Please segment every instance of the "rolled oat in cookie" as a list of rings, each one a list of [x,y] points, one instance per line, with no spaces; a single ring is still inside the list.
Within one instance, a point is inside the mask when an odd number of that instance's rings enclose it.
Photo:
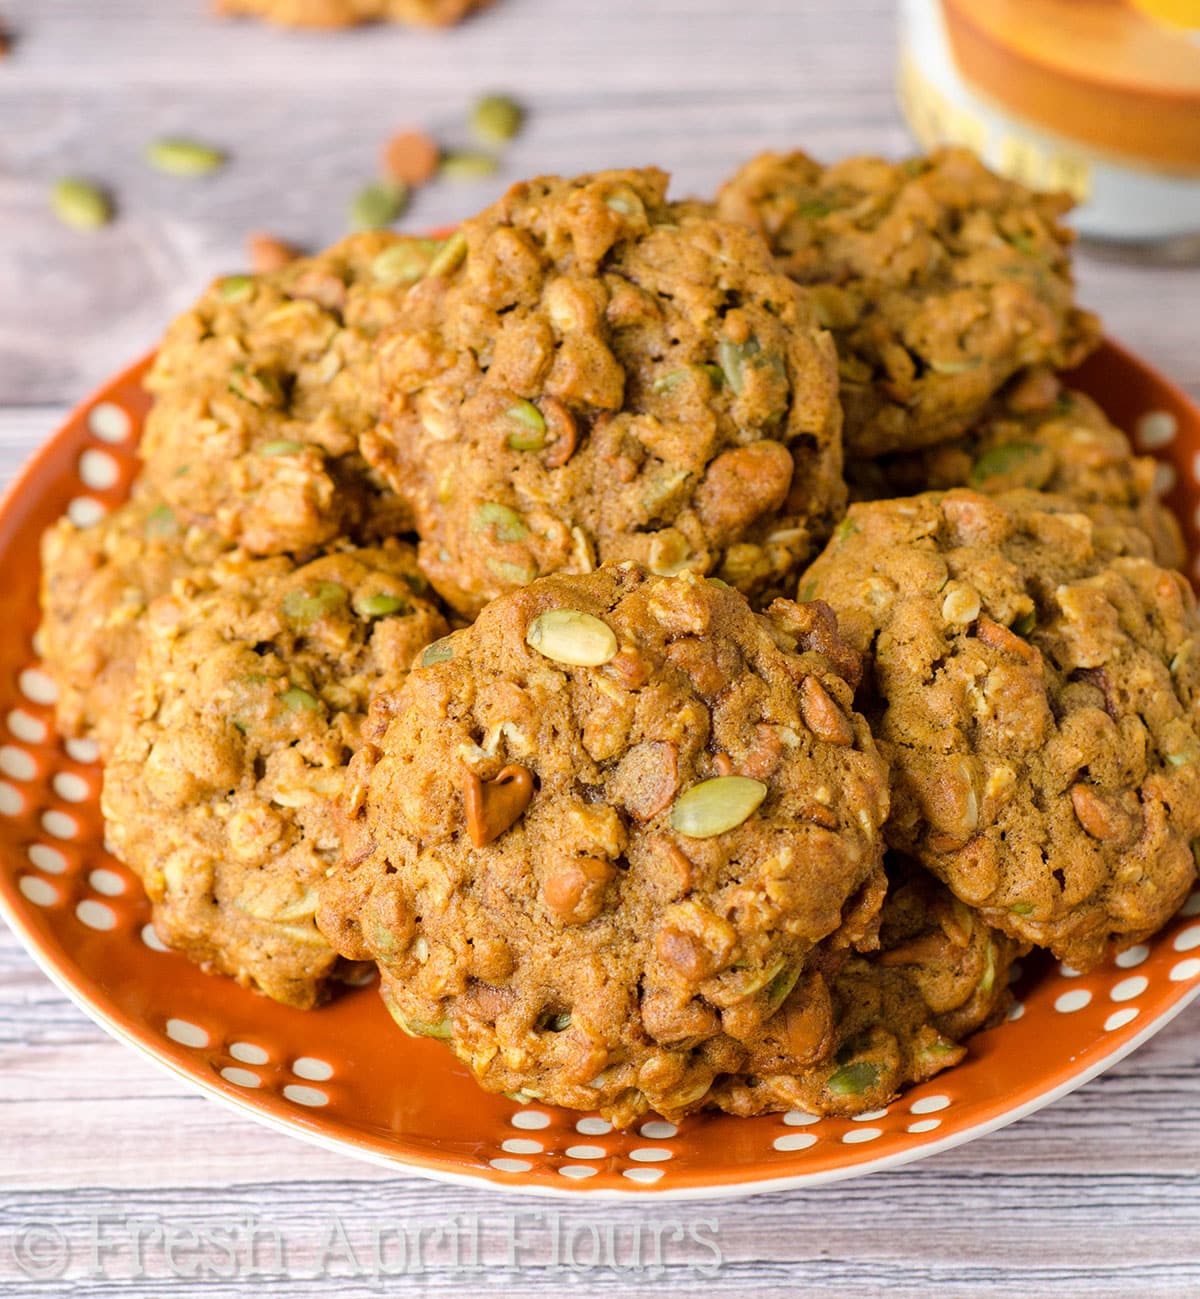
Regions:
[[[379,418],[373,339],[393,318],[412,284],[422,276],[439,247],[436,241],[370,232],[355,235],[317,256],[298,258],[274,272],[221,278],[168,329],[145,385],[155,397],[140,446],[145,478],[185,525],[198,525],[253,554],[308,553],[345,535],[367,542],[411,528],[411,516],[366,465],[359,453],[359,436]]]
[[[153,603],[146,614],[130,704],[105,773],[102,800],[108,844],[141,878],[152,903],[155,928],[165,942],[191,958],[285,1003],[307,1008],[323,998],[340,969],[337,955],[315,927],[316,887],[338,854],[334,809],[373,694],[397,686],[419,650],[448,630],[429,599],[411,548],[392,542],[370,550],[342,546],[302,567],[282,557],[252,561],[237,553],[218,561],[196,587],[181,582]]]
[[[402,318],[380,343],[385,419],[362,443],[368,459],[416,513],[423,566],[444,598],[470,616],[490,599],[553,572],[588,573],[600,563],[633,559],[657,574],[712,573],[757,598],[779,593],[828,534],[844,506],[834,352],[803,294],[773,266],[764,242],[748,228],[721,221],[700,204],[667,202],[667,175],[650,169],[533,180],[514,186],[501,201],[462,226],[406,301]]]
[[[872,157],[852,158],[826,167],[801,152],[763,154],[746,164],[721,188],[716,205],[721,217],[745,222],[763,234],[785,272],[809,289],[818,315],[837,340],[847,451],[870,455],[923,447],[957,436],[977,420],[996,391],[1021,368],[1040,363],[1062,368],[1081,361],[1099,339],[1098,321],[1075,306],[1068,255],[1073,236],[1059,221],[1070,205],[1066,195],[1039,193],[992,173],[968,150],[947,149],[896,164]]]
[[[1083,393],[1066,388],[1049,369],[1036,368],[1015,377],[987,411],[983,420],[962,437],[919,452],[903,452],[875,459],[855,459],[846,467],[853,497],[865,500],[896,497],[928,490],[967,486],[990,495],[1023,487],[1068,496],[1084,511],[1101,522],[1118,520],[1140,528],[1152,540],[1156,560],[1167,568],[1181,568],[1186,558],[1178,522],[1161,500],[1156,483],[1156,460],[1133,454],[1128,437],[1110,422],[1098,405]]]
[[[1192,844],[1200,833],[1200,622],[1189,583],[1150,558],[1150,542],[1140,530],[1095,520],[1064,497],[1019,490],[988,497],[967,489],[852,506],[835,539],[801,582],[804,597],[824,599],[836,610],[842,634],[865,656],[864,686],[858,699],[892,768],[892,808],[886,832],[889,845],[915,856],[989,923],[1084,970],[1158,929],[1180,905],[1195,875]]]
[[[705,1106],[717,1080],[731,1073],[798,1070],[826,1054],[834,1032],[827,969],[846,948],[874,946],[884,886],[880,826],[886,813],[886,774],[865,724],[850,708],[858,658],[839,640],[827,607],[779,601],[756,615],[739,593],[689,572],[668,580],[624,563],[589,575],[548,577],[488,605],[474,625],[433,646],[399,691],[376,699],[363,749],[350,766],[344,858],[323,889],[319,924],[345,957],[379,961],[384,997],[396,1021],[409,1033],[444,1038],[485,1088],[598,1111],[622,1125],[649,1109],[674,1116]]]

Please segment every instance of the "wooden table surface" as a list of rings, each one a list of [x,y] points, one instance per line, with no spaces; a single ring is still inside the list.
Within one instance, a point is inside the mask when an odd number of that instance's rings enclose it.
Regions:
[[[1193,1295],[1200,1292],[1200,1098],[1196,1004],[1132,1058],[1069,1098],[1012,1128],[897,1172],[816,1190],[702,1205],[564,1206],[442,1186],[299,1145],[201,1099],[104,1035],[50,985],[7,931],[0,931],[0,1294],[100,1294],[467,1294],[496,1281],[512,1296],[587,1293],[766,1295]],[[908,148],[893,102],[894,12],[886,0],[510,0],[449,35],[375,29],[330,36],[299,35],[209,19],[203,0],[0,0],[0,23],[15,35],[13,55],[0,63],[0,479],[7,480],[72,402],[152,342],[211,275],[241,266],[246,232],[260,228],[315,248],[343,233],[348,199],[373,173],[381,139],[404,124],[425,125],[450,144],[464,140],[463,117],[475,94],[494,88],[519,95],[531,113],[499,176],[476,185],[436,185],[419,194],[407,220],[416,229],[459,218],[524,174],[654,161],[675,173],[678,192],[704,192],[756,149],[801,144],[820,155]],[[1104,314],[1110,332],[1200,394],[1200,271],[1141,267],[1081,251],[1081,297]],[[487,1276],[432,1262],[424,1274],[381,1281],[362,1249],[363,1232],[382,1223],[431,1228],[455,1216],[482,1228]],[[703,1219],[719,1245],[720,1265],[708,1276],[709,1251],[667,1250],[663,1267],[618,1250],[617,1265],[572,1270],[553,1255],[556,1235],[598,1223],[671,1225]],[[212,1263],[190,1278],[188,1255],[168,1259],[166,1238],[236,1217],[280,1233],[293,1273],[286,1285]],[[65,231],[46,215],[47,185],[67,172],[90,175],[112,187],[121,219],[97,235]],[[230,151],[231,165],[217,177],[190,181],[156,175],[140,159],[147,140],[171,132],[206,138]],[[335,1250],[322,1277],[313,1260],[343,1228],[367,1274],[355,1278]],[[61,1280],[37,1281],[38,1261],[64,1239],[70,1259]],[[519,1268],[507,1266],[506,1239],[515,1229],[525,1242]],[[147,1243],[140,1279],[129,1240],[138,1229]]]

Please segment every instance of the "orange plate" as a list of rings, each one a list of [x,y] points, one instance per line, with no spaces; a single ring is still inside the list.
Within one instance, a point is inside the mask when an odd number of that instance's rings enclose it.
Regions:
[[[451,1181],[490,1184],[514,1191],[578,1195],[712,1197],[816,1184],[904,1163],[993,1130],[1052,1101],[1117,1061],[1169,1021],[1200,991],[1200,890],[1156,940],[1081,978],[1043,958],[1028,963],[1008,1023],[976,1036],[964,1064],[905,1094],[885,1110],[850,1121],[794,1113],[757,1118],[697,1117],[675,1126],[655,1120],[622,1134],[598,1118],[484,1094],[438,1042],[409,1039],[394,1027],[373,988],[352,989],[322,1010],[304,1013],[275,1004],[162,949],[149,925],[149,909],[135,876],[104,852],[98,801],[100,773],[88,744],[58,742],[51,729],[52,686],[38,667],[32,641],[37,622],[38,542],[42,530],[66,509],[83,524],[123,500],[137,465],[134,445],[149,402],[140,385],[144,361],[114,380],[75,412],[16,482],[0,510],[0,852],[0,910],[48,975],[102,1026],[200,1089],[255,1118],[319,1144]],[[1107,344],[1075,377],[1121,425],[1137,431],[1139,447],[1162,457],[1164,485],[1184,521],[1190,554],[1200,554],[1195,515],[1200,496],[1193,457],[1200,448],[1200,412],[1170,383],[1115,345]]]

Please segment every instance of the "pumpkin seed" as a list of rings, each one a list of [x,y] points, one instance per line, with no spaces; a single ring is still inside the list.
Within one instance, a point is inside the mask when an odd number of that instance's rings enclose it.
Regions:
[[[498,169],[498,161],[490,155],[471,151],[448,152],[443,158],[439,166],[439,176],[450,181],[469,183],[484,179],[494,174]]]
[[[409,195],[408,187],[399,181],[376,181],[362,188],[353,199],[350,208],[350,219],[354,228],[360,230],[372,230],[383,229],[396,221],[408,205]]]
[[[66,225],[81,231],[96,230],[108,224],[112,217],[111,203],[103,191],[96,186],[82,179],[68,177],[55,182],[51,192],[51,207],[58,219]]]
[[[494,526],[496,539],[501,542],[517,542],[528,536],[528,528],[518,512],[497,502],[485,502],[479,506],[472,517],[471,526],[472,533],[481,531]]]
[[[161,172],[175,176],[194,177],[211,174],[224,166],[227,160],[223,152],[211,146],[195,140],[179,137],[169,137],[152,142],[146,149],[146,159],[152,167]]]
[[[742,776],[720,776],[703,781],[691,787],[675,801],[670,814],[670,825],[686,837],[700,839],[712,837],[736,828],[751,816],[765,799],[769,787],[762,782]]]
[[[433,277],[448,275],[459,266],[467,254],[467,237],[461,232],[457,232],[444,242],[428,266],[427,275]]]
[[[379,593],[363,597],[354,602],[355,611],[362,616],[371,618],[388,616],[401,612],[408,612],[410,607],[403,598],[385,593]]]
[[[785,966],[771,981],[767,987],[765,994],[767,1007],[764,1017],[768,1018],[776,1012],[793,990],[802,971],[802,963],[789,967]]]
[[[388,1011],[396,1024],[409,1036],[448,1039],[452,1036],[452,1024],[449,1018],[445,1018],[435,1023],[418,1020],[404,1016],[389,1000],[385,999]]]
[[[671,371],[655,379],[652,385],[652,391],[657,394],[668,394],[685,381],[688,375],[688,368],[680,368]]]
[[[507,443],[509,448],[522,451],[539,450],[546,444],[546,426],[544,418],[536,406],[531,401],[520,399],[506,411],[506,417],[522,427],[508,436]]]
[[[276,376],[270,372],[251,369],[243,365],[236,365],[231,370],[228,385],[229,390],[242,399],[259,408],[277,407],[283,404],[283,396],[282,389]]]
[[[176,536],[179,530],[178,522],[175,514],[169,506],[163,504],[158,506],[148,514],[144,522],[143,530],[145,537],[155,539],[164,539]]]
[[[406,240],[386,249],[374,258],[371,268],[374,278],[386,284],[411,283],[421,279],[427,269],[431,253],[438,246],[432,241],[416,241]]]
[[[1030,915],[1034,909],[1034,905],[1029,902],[1020,902],[1010,906],[1009,909],[1013,914],[1024,917]]]
[[[836,1095],[853,1095],[862,1093],[875,1085],[878,1081],[881,1071],[879,1066],[869,1062],[859,1061],[842,1067],[831,1076],[826,1085],[828,1090]]]
[[[990,448],[976,460],[969,474],[969,482],[971,486],[980,487],[990,478],[1009,475],[1040,453],[1041,448],[1033,444],[1021,442],[1013,442]]]
[[[741,395],[745,385],[745,368],[762,350],[757,340],[752,337],[742,344],[738,344],[723,338],[718,347],[718,356],[721,370],[725,380],[736,395]]]
[[[266,443],[259,448],[259,454],[265,457],[275,457],[296,454],[302,452],[306,449],[306,444],[292,440],[277,440]]]
[[[497,145],[506,143],[517,135],[522,125],[524,114],[521,106],[508,96],[500,95],[488,95],[479,99],[472,109],[470,121],[474,134],[485,143]]]
[[[537,570],[511,561],[492,558],[486,562],[489,570],[506,582],[521,586],[529,584],[537,575]]]
[[[334,582],[319,582],[313,590],[292,590],[284,596],[281,607],[285,617],[294,622],[307,623],[318,619],[346,600],[349,594],[346,587]]]
[[[420,666],[425,667],[452,660],[455,656],[451,636],[446,636],[430,644],[422,653],[420,660]]]
[[[280,696],[280,701],[288,711],[316,711],[319,707],[319,702],[316,697],[306,690],[292,686]]]
[[[599,666],[608,662],[616,655],[618,648],[617,636],[608,625],[595,616],[571,609],[551,609],[539,615],[528,625],[525,640],[532,648],[552,661],[573,666]]]
[[[246,275],[232,275],[223,278],[218,282],[217,291],[220,297],[227,301],[240,301],[249,297],[253,289],[254,284],[253,277]]]

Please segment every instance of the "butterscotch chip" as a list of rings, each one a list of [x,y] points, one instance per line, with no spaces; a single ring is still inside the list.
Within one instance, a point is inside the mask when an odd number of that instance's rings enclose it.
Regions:
[[[258,274],[277,271],[297,259],[300,254],[296,247],[268,234],[260,232],[248,236],[247,245],[251,270]]]
[[[427,589],[410,548],[395,543],[372,549],[340,548],[299,568],[285,557],[254,561],[233,553],[206,570],[201,588],[179,582],[144,613],[135,677],[104,778],[102,801],[108,844],[141,878],[152,903],[155,927],[163,940],[195,960],[291,1005],[312,1006],[338,971],[337,955],[315,927],[316,886],[338,854],[334,807],[343,790],[347,762],[360,744],[361,723],[374,692],[397,686],[420,649],[447,630],[439,612],[420,592]]]
[[[1158,495],[1155,460],[1133,454],[1128,438],[1087,395],[1064,387],[1049,369],[1038,368],[1017,377],[989,407],[983,420],[960,438],[922,451],[896,454],[875,459],[851,459],[846,469],[854,497],[867,500],[907,495],[925,490],[967,486],[990,495],[1022,487],[1067,496],[1098,521],[1115,520],[1138,526],[1152,539],[1156,558],[1165,567],[1182,568],[1185,556],[1178,523]]]
[[[383,165],[387,175],[413,188],[429,182],[437,172],[440,156],[440,149],[434,140],[425,132],[414,130],[406,130],[395,134],[386,141],[383,152]]]
[[[254,554],[308,553],[343,535],[366,542],[407,530],[412,521],[407,509],[367,466],[358,450],[361,433],[376,422],[379,412],[374,339],[392,320],[414,281],[421,277],[437,247],[435,242],[372,231],[351,237],[318,256],[299,258],[270,273],[226,276],[168,328],[145,386],[155,395],[140,447],[146,480],[185,526],[196,525]]]
[[[688,572],[667,580],[623,564],[588,575],[548,577],[490,603],[473,626],[451,635],[449,656],[413,672],[397,693],[379,697],[368,724],[369,744],[350,765],[356,796],[348,808],[343,860],[324,888],[320,924],[346,957],[379,961],[388,1008],[406,1031],[444,1038],[486,1088],[599,1111],[623,1124],[649,1109],[677,1115],[703,1106],[721,1077],[771,1059],[780,1070],[800,1068],[828,1039],[829,993],[815,954],[874,943],[883,891],[880,837],[887,777],[863,720],[851,708],[852,687],[813,642],[830,640],[822,610],[780,600],[757,616],[740,594]],[[548,656],[528,628],[559,609],[604,625],[620,655]],[[530,777],[533,794],[498,834],[474,832],[471,799],[504,781],[515,766]],[[797,684],[816,680],[850,732],[831,744],[801,714]],[[633,686],[618,664],[621,654],[638,659],[644,672]],[[823,817],[796,815],[820,797]],[[500,943],[507,957],[499,969],[491,954]]]
[[[846,639],[866,654],[867,670],[860,702],[892,767],[892,810],[886,830],[888,844],[918,858],[990,925],[1051,950],[1081,970],[1158,929],[1180,905],[1196,873],[1191,845],[1200,833],[1200,625],[1191,588],[1183,577],[1154,563],[1149,540],[1139,529],[1100,523],[1063,497],[1018,490],[989,497],[963,488],[851,507],[837,538],[804,577],[802,591],[833,606]],[[956,607],[971,605],[971,618],[956,617],[947,594],[953,588]]]
[[[442,596],[470,617],[490,599],[552,572],[587,573],[600,563],[634,560],[656,574],[711,573],[757,598],[779,592],[832,528],[844,503],[833,347],[800,290],[775,269],[762,239],[744,227],[718,220],[702,205],[667,202],[665,174],[651,169],[527,181],[461,228],[446,244],[380,344],[385,417],[362,441],[366,457],[414,510],[421,539],[421,563]]]
[[[722,218],[747,222],[766,237],[783,270],[808,288],[819,317],[837,339],[847,449],[869,456],[926,446],[957,436],[977,420],[993,395],[1016,372],[1035,363],[1065,368],[1080,361],[1099,339],[1097,320],[1074,305],[1068,251],[1073,235],[1058,222],[1070,204],[1065,195],[1034,192],[992,173],[968,150],[945,149],[898,164],[871,157],[852,158],[826,167],[802,153],[766,153],[746,164],[721,188],[716,205]]]

